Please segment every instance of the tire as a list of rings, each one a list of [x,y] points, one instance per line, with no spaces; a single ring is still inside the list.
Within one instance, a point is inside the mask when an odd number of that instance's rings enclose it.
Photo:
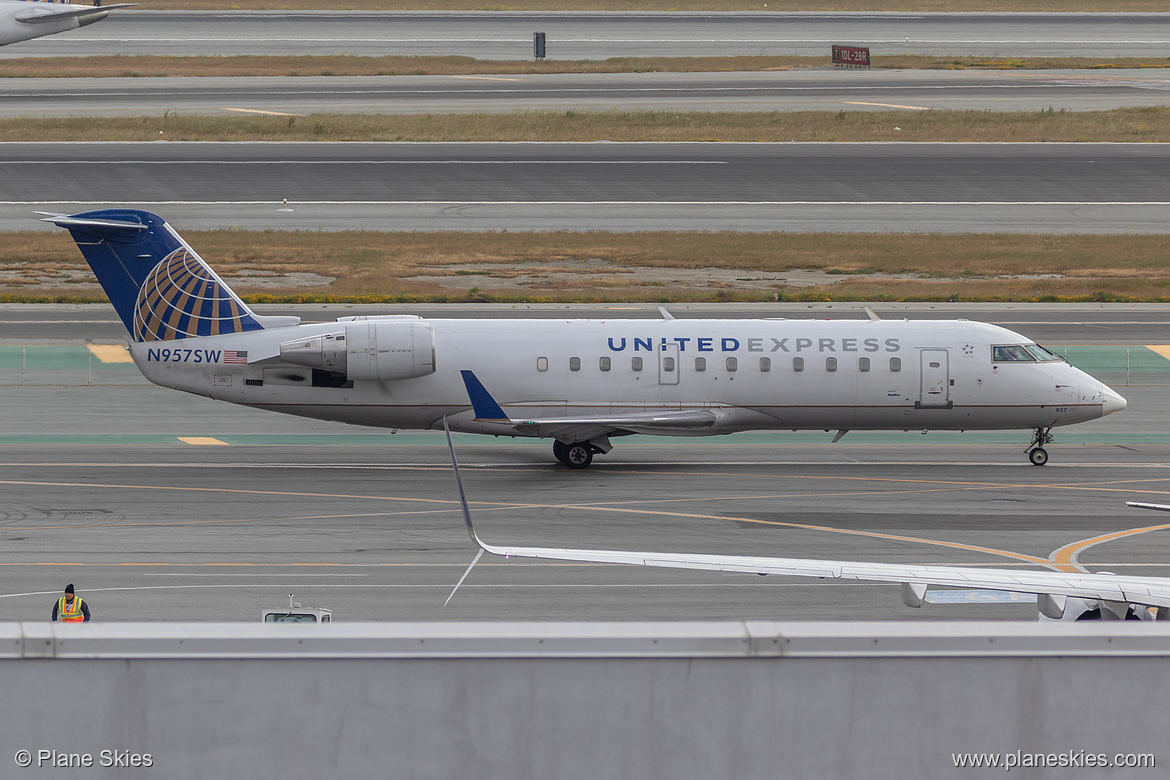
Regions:
[[[593,451],[591,445],[587,442],[577,442],[566,446],[565,451],[565,457],[563,461],[566,466],[571,469],[585,469],[591,464],[593,457]]]
[[[1048,461],[1049,456],[1045,449],[1038,447],[1029,452],[1028,454],[1030,462],[1035,466],[1044,466]]]
[[[552,447],[554,456],[557,460],[566,465],[568,465],[566,452],[569,447],[562,442],[554,439]]]

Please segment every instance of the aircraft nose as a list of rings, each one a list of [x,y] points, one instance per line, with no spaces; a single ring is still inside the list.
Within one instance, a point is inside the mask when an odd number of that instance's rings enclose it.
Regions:
[[[1102,384],[1101,388],[1102,402],[1102,416],[1107,415],[1124,410],[1127,406],[1126,399],[1110,388]]]

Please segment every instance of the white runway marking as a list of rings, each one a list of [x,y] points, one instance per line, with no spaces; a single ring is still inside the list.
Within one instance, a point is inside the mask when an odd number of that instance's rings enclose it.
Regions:
[[[172,572],[144,572],[141,576],[156,577],[189,577],[250,578],[278,577],[287,578],[291,576],[302,578],[368,577],[368,574],[352,573],[320,574],[299,574],[291,575],[287,573],[264,573],[256,574],[224,573],[194,573]]]
[[[712,160],[531,160],[527,159],[507,160],[454,160],[205,160],[34,160],[4,161],[2,165],[108,165],[112,166],[133,165],[358,165],[362,166],[377,165],[597,165],[728,165],[728,161]]]
[[[559,201],[554,200],[534,201],[501,200],[491,201],[448,201],[426,200],[392,201],[345,200],[296,200],[297,206],[483,206],[622,206],[643,205],[676,207],[681,206],[863,206],[1114,206],[1163,207],[1170,206],[1170,201],[994,201],[888,201],[866,200],[843,201],[773,200],[750,201],[736,200],[701,201],[675,200],[668,201],[645,200]],[[180,206],[212,206],[233,205],[244,206],[279,205],[281,200],[202,201],[190,200],[156,201],[109,201],[54,200],[50,201],[0,201],[0,206],[84,205],[99,205],[106,207]]]

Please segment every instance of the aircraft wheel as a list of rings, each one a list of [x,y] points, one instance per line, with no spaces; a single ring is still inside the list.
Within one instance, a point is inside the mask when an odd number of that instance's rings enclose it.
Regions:
[[[1029,452],[1029,459],[1033,466],[1044,466],[1048,461],[1049,456],[1045,449],[1038,447]]]
[[[591,445],[587,442],[578,442],[566,446],[563,462],[571,469],[585,469],[591,464],[593,457],[593,453]]]
[[[566,452],[569,447],[559,440],[554,439],[553,445],[552,445],[554,457],[559,461],[566,465],[570,465],[568,463]]]

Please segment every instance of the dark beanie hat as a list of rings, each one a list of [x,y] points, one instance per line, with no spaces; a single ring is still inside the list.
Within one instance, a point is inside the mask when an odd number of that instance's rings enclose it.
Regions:
[[[65,593],[69,594],[73,594],[75,592],[74,589],[74,585],[71,583],[67,585],[65,589]]]

